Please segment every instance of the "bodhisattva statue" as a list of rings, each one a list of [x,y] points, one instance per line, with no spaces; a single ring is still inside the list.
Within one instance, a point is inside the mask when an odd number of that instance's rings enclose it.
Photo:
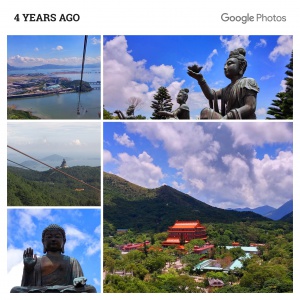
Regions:
[[[255,109],[256,111],[256,99],[259,88],[255,80],[252,78],[242,77],[247,67],[247,62],[245,58],[246,52],[243,48],[239,48],[230,52],[229,56],[224,67],[224,72],[226,77],[232,81],[227,87],[217,90],[211,89],[206,82],[203,76],[200,72],[202,68],[197,65],[190,66],[188,69],[187,74],[197,80],[205,96],[209,101],[209,108],[205,108],[201,111],[200,116],[201,119],[256,119]],[[218,99],[221,99],[221,113],[219,110],[218,103]]]
[[[24,250],[23,259],[24,265],[21,286],[16,286],[11,289],[11,293],[91,293],[96,293],[96,289],[90,285],[86,285],[87,279],[84,277],[82,269],[78,261],[74,258],[62,254],[64,251],[64,247],[66,240],[65,232],[63,228],[55,224],[51,224],[43,230],[42,236],[43,250],[46,254],[41,257],[37,257],[32,248],[28,248]]]
[[[171,112],[163,111],[159,111],[158,114],[164,116],[166,116],[170,118],[179,119],[190,119],[190,113],[189,108],[186,103],[186,102],[188,98],[189,89],[185,88],[186,89],[181,89],[178,94],[176,99],[178,104],[180,105],[177,109]]]
[[[134,105],[130,105],[127,110],[126,112],[127,116],[124,115],[122,111],[118,110],[117,110],[113,112],[117,114],[119,119],[135,119],[134,113],[135,107]]]

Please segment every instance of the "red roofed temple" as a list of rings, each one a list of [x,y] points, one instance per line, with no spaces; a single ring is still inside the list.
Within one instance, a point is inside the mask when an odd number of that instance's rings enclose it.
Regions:
[[[195,221],[179,221],[177,220],[174,225],[169,227],[168,232],[168,236],[167,240],[162,243],[163,246],[180,245],[183,240],[185,244],[193,239],[199,239],[206,240],[207,236],[205,227],[200,224],[199,220]]]

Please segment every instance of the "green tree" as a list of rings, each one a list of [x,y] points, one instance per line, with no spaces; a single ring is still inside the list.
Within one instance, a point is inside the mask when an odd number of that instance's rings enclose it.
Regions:
[[[157,92],[153,97],[154,97],[154,100],[152,102],[151,108],[153,108],[154,112],[152,113],[152,117],[149,118],[154,119],[165,119],[168,117],[164,116],[161,116],[157,113],[160,111],[164,111],[171,112],[172,108],[171,96],[170,95],[166,87],[160,87]]]
[[[103,107],[103,118],[106,119],[115,119],[115,117],[113,117],[113,114],[109,112],[109,111],[104,108],[106,107]]]
[[[276,96],[278,99],[273,100],[271,105],[272,105],[269,109],[267,113],[273,116],[274,117],[267,117],[267,119],[293,119],[293,52],[291,55],[290,63],[286,66],[288,69],[285,73],[288,77],[285,78],[286,84],[286,88],[284,92],[279,92]]]

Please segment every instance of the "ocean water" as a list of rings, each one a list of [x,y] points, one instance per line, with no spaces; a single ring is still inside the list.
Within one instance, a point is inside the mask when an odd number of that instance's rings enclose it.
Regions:
[[[15,105],[17,110],[24,110],[32,112],[32,114],[43,119],[99,119],[99,116],[101,104],[101,89],[95,89],[90,92],[81,93],[79,100],[79,93],[56,94],[48,96],[27,98],[8,99],[7,104],[10,106]],[[59,77],[65,77],[71,80],[80,80],[81,73],[72,74],[68,74],[68,72],[78,72],[82,71],[78,68],[70,69],[45,69],[14,71],[8,72],[8,75],[17,74],[42,73],[50,76]],[[85,68],[83,76],[83,80],[89,82],[95,82],[100,81],[100,68]],[[91,87],[98,88],[101,86],[92,84]],[[55,72],[59,72],[61,74],[52,74]]]

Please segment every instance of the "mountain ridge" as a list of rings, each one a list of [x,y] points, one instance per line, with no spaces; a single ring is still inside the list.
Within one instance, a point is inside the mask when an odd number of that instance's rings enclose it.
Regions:
[[[116,175],[103,172],[104,214],[104,220],[112,225],[116,228],[129,228],[140,231],[151,231],[160,232],[164,231],[177,220],[200,220],[201,223],[224,223],[254,221],[269,221],[271,220],[253,212],[242,212],[232,211],[214,207],[192,197],[166,185],[153,189],[147,189],[134,184]]]

